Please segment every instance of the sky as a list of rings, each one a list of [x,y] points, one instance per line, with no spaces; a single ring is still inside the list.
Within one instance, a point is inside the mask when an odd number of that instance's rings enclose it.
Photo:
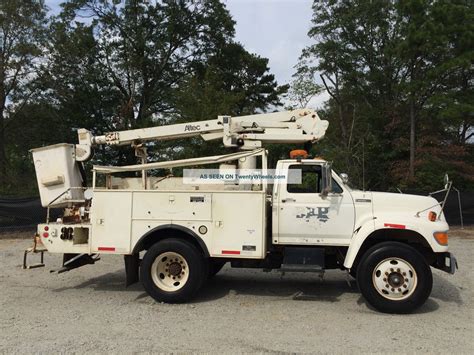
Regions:
[[[312,9],[311,10],[312,0],[223,0],[236,23],[236,41],[241,42],[248,51],[269,59],[270,72],[274,74],[280,85],[289,83],[292,79],[294,68],[303,49],[314,42],[306,35],[311,25]],[[329,96],[324,92],[309,103],[310,108],[318,108]],[[61,0],[46,0],[45,4],[55,13],[59,12]]]
[[[236,40],[242,43],[248,51],[269,59],[270,72],[274,74],[279,84],[286,84],[290,82],[295,71],[294,67],[297,63],[302,50],[306,47],[314,43],[307,35],[311,25],[312,11],[312,0],[223,0],[236,23]],[[319,108],[324,101],[328,99],[328,94],[324,92],[309,103],[309,108]]]

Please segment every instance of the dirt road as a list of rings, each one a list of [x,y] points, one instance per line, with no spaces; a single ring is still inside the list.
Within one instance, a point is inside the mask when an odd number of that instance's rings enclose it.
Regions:
[[[258,270],[245,270],[226,268],[207,284],[198,299],[190,304],[178,305],[158,304],[147,296],[139,284],[124,288],[123,260],[117,256],[104,256],[99,263],[59,275],[49,273],[49,269],[59,265],[60,257],[46,255],[47,268],[24,271],[20,268],[22,250],[31,243],[21,239],[0,239],[0,263],[2,271],[0,275],[0,353],[21,352],[203,352],[222,353],[249,352],[374,353],[474,353],[474,284],[474,229],[451,233],[450,247],[458,259],[460,270],[453,276],[434,269],[434,285],[431,297],[417,313],[403,316],[380,314],[368,307],[358,291],[356,284],[340,271],[327,272],[323,281],[311,274],[287,274],[282,278],[278,272],[264,273]]]

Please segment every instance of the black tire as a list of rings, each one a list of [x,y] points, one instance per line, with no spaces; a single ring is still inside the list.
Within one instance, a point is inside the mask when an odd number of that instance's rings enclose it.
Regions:
[[[216,259],[209,259],[208,278],[210,279],[214,277],[223,267],[226,263],[227,262],[222,260]]]
[[[182,303],[191,300],[197,293],[201,287],[205,278],[206,269],[203,256],[195,246],[183,240],[177,239],[165,239],[154,244],[144,255],[140,268],[140,279],[146,291],[151,297],[160,302],[173,303]],[[171,253],[179,256],[187,267],[184,267],[170,258],[168,261],[166,256],[159,260],[158,257],[166,253]],[[160,273],[158,266],[166,267],[164,263],[169,262],[171,259],[173,266],[169,267],[170,273],[172,268],[175,276],[170,276]],[[179,284],[179,289],[173,290],[174,285],[170,285],[171,289],[166,289],[165,281],[168,283],[175,283]],[[186,276],[186,281],[180,284],[181,272]],[[178,270],[177,274],[174,272]]]
[[[366,301],[376,309],[385,313],[410,313],[422,305],[427,299],[431,293],[433,280],[431,270],[424,258],[417,250],[407,245],[396,242],[385,242],[376,245],[367,251],[362,258],[357,269],[357,282],[360,290]],[[406,265],[412,268],[408,271],[409,276],[402,276],[399,266],[406,269]],[[377,288],[376,283],[388,283],[382,287]],[[414,273],[410,272],[413,268]],[[387,265],[391,267],[388,270]]]

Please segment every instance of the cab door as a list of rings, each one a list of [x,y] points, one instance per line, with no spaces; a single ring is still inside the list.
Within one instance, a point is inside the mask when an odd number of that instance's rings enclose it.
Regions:
[[[332,189],[326,196],[322,196],[322,166],[320,162],[288,162],[284,164],[288,170],[287,179],[285,183],[280,184],[279,189],[277,207],[278,229],[277,236],[273,239],[275,244],[341,245],[348,245],[352,236],[354,228],[355,212],[353,200],[350,192],[340,185],[332,177]],[[292,174],[301,174],[301,183],[297,184],[290,183]]]

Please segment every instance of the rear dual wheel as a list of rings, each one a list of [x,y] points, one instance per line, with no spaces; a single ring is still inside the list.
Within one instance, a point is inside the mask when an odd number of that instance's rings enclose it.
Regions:
[[[194,297],[202,286],[204,280],[207,279],[207,268],[203,257],[199,250],[192,244],[180,239],[165,239],[153,245],[145,254],[140,269],[140,279],[147,293],[157,301],[169,303],[180,303],[188,301]]]
[[[432,276],[430,268],[421,254],[415,249],[405,244],[394,242],[386,242],[374,246],[365,253],[357,269],[357,281],[362,294],[369,304],[381,312],[390,313],[409,313],[422,305],[430,295],[432,288]]]

